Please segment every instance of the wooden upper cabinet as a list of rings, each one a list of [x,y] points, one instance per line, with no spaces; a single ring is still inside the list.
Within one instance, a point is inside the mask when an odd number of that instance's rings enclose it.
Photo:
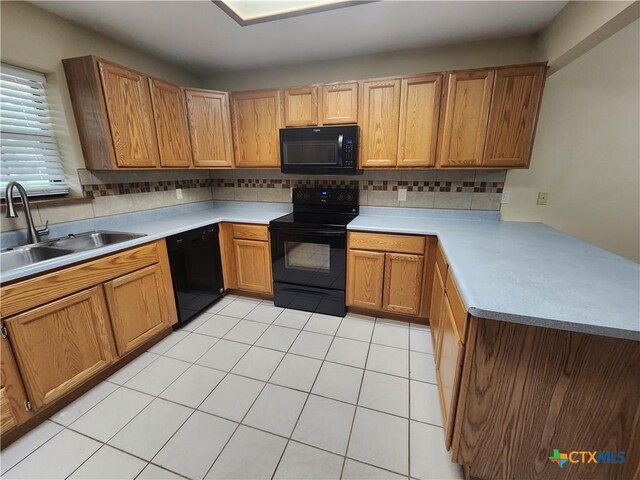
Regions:
[[[390,80],[371,80],[362,82],[361,99],[359,103],[360,112],[359,116],[361,129],[360,150],[360,166],[365,167],[395,167],[397,154],[400,100],[400,80],[395,78]]]
[[[483,166],[504,167],[527,167],[529,163],[535,130],[546,72],[546,65],[533,65],[531,66],[504,68],[497,70],[489,120]]]
[[[402,79],[401,88],[399,137],[397,167],[431,167],[435,165],[442,82],[442,75],[435,74],[412,77]]]
[[[184,97],[182,87],[153,78],[149,80],[156,132],[159,150],[160,163],[161,167],[184,168],[190,168],[192,161],[192,156]]]
[[[20,374],[17,367],[11,346],[7,338],[2,337],[0,343],[0,434],[7,432],[25,421],[31,416],[31,412],[27,411],[24,404],[28,400]]]
[[[190,89],[185,90],[187,105],[187,114],[193,154],[193,164],[197,167],[233,167],[233,151],[232,144],[228,94],[224,92]]]
[[[235,166],[240,167],[248,167],[259,168],[280,166],[279,138],[279,129],[281,124],[280,103],[280,91],[276,89],[245,92],[237,92],[232,94],[232,119],[235,154]]]
[[[384,279],[384,265],[385,254],[381,252],[377,252],[348,249],[347,297],[346,303],[351,306],[373,309],[380,309],[382,306],[382,294]]]
[[[385,253],[383,309],[387,311],[411,315],[417,315],[419,312],[422,289],[422,283],[423,265],[424,257],[421,255],[414,255],[391,253]]]
[[[348,124],[357,123],[358,119],[358,82],[340,82],[342,83],[326,84],[321,87],[321,100],[320,113],[322,125]]]
[[[43,407],[71,391],[109,365],[115,356],[109,324],[109,315],[101,286],[96,286],[14,316],[5,320],[22,377],[31,402],[37,407]]]
[[[315,126],[318,125],[318,86],[307,86],[303,87],[289,88],[284,90],[283,94],[285,126],[290,127]]]
[[[154,126],[148,78],[143,75],[114,64],[100,61],[99,66],[105,103],[113,144],[117,166],[122,167],[130,167],[153,168],[158,164],[158,148]]]
[[[482,165],[489,111],[495,71],[491,70],[475,70],[463,72],[452,72],[448,76],[441,131],[441,145],[438,157],[438,166],[443,167],[478,167]]]

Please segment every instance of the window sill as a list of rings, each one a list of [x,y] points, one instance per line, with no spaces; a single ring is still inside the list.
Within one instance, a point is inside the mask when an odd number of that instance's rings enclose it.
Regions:
[[[40,206],[44,207],[70,205],[76,204],[91,203],[92,199],[87,197],[74,197],[70,196],[62,197],[57,197],[53,196],[51,197],[44,197],[37,199],[30,199],[28,204],[32,207]],[[6,201],[2,200],[0,211],[6,211]],[[21,207],[22,203],[18,198],[14,203],[17,206]]]

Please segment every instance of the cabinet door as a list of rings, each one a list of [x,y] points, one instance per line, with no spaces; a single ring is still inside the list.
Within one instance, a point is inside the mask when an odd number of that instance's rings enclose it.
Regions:
[[[454,72],[449,74],[447,83],[442,132],[442,139],[439,156],[439,167],[476,167],[482,165],[483,156],[494,75],[494,70],[480,70],[482,71]]]
[[[344,83],[328,84],[321,87],[322,92],[321,107],[321,121],[323,125],[346,124],[357,123],[358,119],[358,82],[346,82]]]
[[[280,115],[280,94],[279,89],[255,92],[241,92],[232,94],[232,106],[233,131],[236,165],[238,167],[280,167],[279,141]]]
[[[439,359],[438,355],[440,332],[441,334],[443,301],[445,289],[444,281],[438,264],[436,262],[434,270],[434,277],[432,291],[430,314],[429,322],[433,348],[436,360],[436,366],[437,368]]]
[[[464,351],[463,344],[456,328],[448,297],[445,293],[443,305],[441,343],[439,350],[439,359],[436,372],[443,416],[443,425],[445,429],[446,449],[450,448],[452,439],[455,413],[461,376]]]
[[[20,375],[18,370],[10,343],[6,338],[1,338],[0,357],[0,434],[2,434],[27,420],[32,414],[25,409],[25,401],[28,401]]]
[[[383,309],[392,312],[413,315],[417,315],[420,307],[420,301],[422,290],[422,278],[424,257],[420,255],[399,254],[393,253],[385,253],[384,282]]]
[[[499,167],[526,167],[529,163],[546,70],[546,65],[506,68],[497,70],[494,90],[489,118],[489,124],[483,165]]]
[[[149,87],[147,77],[114,64],[99,62],[103,91],[115,154],[118,167],[128,167],[155,168],[158,163],[158,148],[156,134],[154,129]]]
[[[155,125],[158,143],[160,163],[162,167],[187,168],[191,167],[192,156],[183,91],[180,87],[157,79],[149,79],[152,103],[155,120]]]
[[[115,279],[104,284],[105,291],[111,317],[111,322],[119,355],[125,354],[166,328],[170,324],[169,311],[165,294],[161,265],[155,264]]]
[[[442,84],[442,75],[425,75],[402,79],[401,88],[400,117],[399,137],[397,167],[429,167],[435,165],[438,128],[438,121],[440,113],[440,103]]]
[[[397,154],[400,100],[400,80],[374,80],[362,82],[362,89],[360,105],[360,113],[361,136],[360,143],[362,167],[395,167]]]
[[[235,250],[236,264],[237,285],[239,289],[264,293],[272,293],[271,260],[269,242],[235,239],[233,241]]]
[[[30,399],[36,407],[41,407],[50,403],[71,391],[110,364],[115,355],[108,320],[108,313],[101,286],[96,286],[7,319],[6,324],[22,377]]]
[[[350,249],[349,248],[348,255],[347,292],[346,290],[347,304],[351,306],[360,307],[371,309],[380,309],[382,305],[382,296],[384,272],[384,253]]]
[[[304,126],[313,126],[318,125],[318,88],[313,85],[308,87],[302,87],[285,89],[283,93],[284,104],[285,126],[289,127]]]
[[[233,157],[228,94],[223,92],[192,90],[186,90],[188,123],[190,132],[194,167],[233,167]]]

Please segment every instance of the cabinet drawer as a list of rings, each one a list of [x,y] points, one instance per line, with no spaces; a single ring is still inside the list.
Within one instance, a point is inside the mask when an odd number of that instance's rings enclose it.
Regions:
[[[399,253],[403,253],[424,254],[426,237],[420,236],[385,234],[354,232],[350,232],[349,237],[349,248],[390,252]]]
[[[265,241],[269,241],[269,236],[268,227],[263,225],[235,224],[233,226],[233,238],[238,239],[256,240]]]
[[[436,251],[436,262],[440,270],[440,272],[443,282],[446,281],[447,273],[448,266],[446,258],[443,253],[439,242]]]
[[[454,280],[451,270],[450,272],[449,270],[446,281],[446,293],[449,300],[454,321],[460,337],[460,340],[463,344],[465,340],[467,321],[467,312]]]

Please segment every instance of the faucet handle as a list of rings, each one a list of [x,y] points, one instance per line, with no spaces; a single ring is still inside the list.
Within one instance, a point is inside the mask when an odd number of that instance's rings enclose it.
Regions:
[[[48,227],[49,223],[48,219],[43,227],[38,229],[36,229],[36,231],[38,234],[39,235],[49,235],[50,231]]]

